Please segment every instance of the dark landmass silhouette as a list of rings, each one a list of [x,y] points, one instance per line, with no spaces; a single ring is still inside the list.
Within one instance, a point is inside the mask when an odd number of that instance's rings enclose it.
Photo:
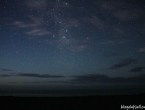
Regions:
[[[0,99],[0,103],[2,110],[37,110],[35,109],[42,110],[51,110],[49,109],[57,110],[61,110],[59,109],[66,110],[74,109],[77,110],[115,110],[121,110],[121,105],[129,106],[132,105],[136,105],[136,106],[140,105],[145,106],[145,100],[144,102],[145,97],[145,93],[141,94],[125,95],[107,95],[89,96],[85,96],[67,97],[23,97],[5,96],[1,96]]]

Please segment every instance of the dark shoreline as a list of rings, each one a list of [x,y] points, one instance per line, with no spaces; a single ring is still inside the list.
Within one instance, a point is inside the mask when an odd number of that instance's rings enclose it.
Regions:
[[[141,94],[125,95],[107,95],[85,96],[64,97],[23,97],[5,96],[0,96],[0,103],[1,107],[6,109],[15,110],[17,109],[22,110],[33,110],[37,109],[41,110],[53,108],[54,110],[63,109],[68,109],[68,110],[73,108],[76,110],[80,109],[85,110],[95,110],[100,109],[98,110],[107,109],[112,109],[116,108],[116,110],[121,110],[121,105],[129,106],[132,105],[136,105],[136,106],[140,105],[145,106],[145,93]],[[5,109],[1,109],[3,110]]]

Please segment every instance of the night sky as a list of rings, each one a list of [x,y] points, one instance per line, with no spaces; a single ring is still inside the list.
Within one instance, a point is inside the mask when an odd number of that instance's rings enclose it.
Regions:
[[[105,88],[140,87],[140,88],[145,86],[145,0],[1,0],[0,3],[0,90],[24,89],[70,89],[74,88],[79,89],[89,89]]]

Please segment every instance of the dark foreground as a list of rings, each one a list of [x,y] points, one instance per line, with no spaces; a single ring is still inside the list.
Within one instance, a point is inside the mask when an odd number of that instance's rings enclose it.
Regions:
[[[93,96],[75,97],[4,97],[0,97],[0,109],[3,110],[37,110],[35,109],[42,110],[52,110],[50,109],[57,110],[68,110],[72,109],[77,110],[121,110],[121,104],[122,105],[127,106],[133,105],[138,106],[140,105],[145,107],[145,94],[136,94],[134,95],[124,95],[100,96]],[[144,110],[139,108],[135,110]],[[126,110],[128,109],[123,108],[122,110]],[[130,109],[128,110],[133,110],[134,109]],[[145,108],[143,109],[145,110]]]

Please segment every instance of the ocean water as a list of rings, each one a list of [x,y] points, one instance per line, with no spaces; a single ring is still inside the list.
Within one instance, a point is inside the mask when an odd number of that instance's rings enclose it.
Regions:
[[[93,90],[91,89],[89,90],[26,90],[28,91],[24,90],[26,91],[22,90],[24,91],[21,90],[17,91],[19,90],[15,91],[17,90],[9,91],[0,91],[0,96],[22,96],[26,97],[24,96],[39,97],[64,97],[79,96],[88,96],[103,95],[125,95],[136,94],[145,93],[145,89],[99,89],[95,90],[97,89]]]

